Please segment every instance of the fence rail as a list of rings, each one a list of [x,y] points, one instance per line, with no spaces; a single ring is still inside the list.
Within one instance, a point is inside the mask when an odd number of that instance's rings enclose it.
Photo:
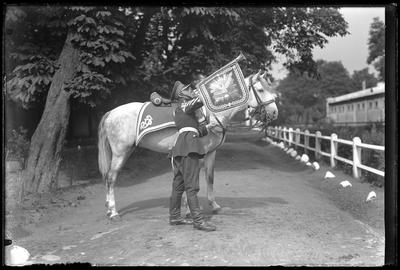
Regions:
[[[365,170],[383,177],[385,172],[362,164],[361,157],[362,149],[368,149],[378,151],[385,151],[385,147],[381,146],[362,143],[360,137],[354,137],[352,141],[341,139],[334,133],[329,136],[323,136],[319,130],[314,135],[307,130],[303,132],[298,128],[294,131],[293,128],[281,127],[267,127],[267,135],[271,138],[283,141],[286,147],[287,146],[295,145],[304,148],[305,154],[312,150],[315,155],[315,159],[318,160],[323,156],[330,158],[330,167],[336,167],[336,162],[339,161],[349,164],[353,166],[353,176],[358,179],[361,175],[361,170]],[[338,156],[338,143],[352,146],[352,160]],[[330,141],[330,152],[325,152],[321,150],[321,140],[326,140]],[[310,138],[315,138],[315,142],[314,147],[310,147]],[[300,143],[302,136],[304,143]]]

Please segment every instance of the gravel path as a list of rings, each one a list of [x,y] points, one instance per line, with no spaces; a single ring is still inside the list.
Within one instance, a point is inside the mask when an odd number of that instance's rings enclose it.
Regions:
[[[217,227],[217,231],[209,233],[195,230],[190,226],[168,226],[168,204],[171,187],[172,175],[169,169],[169,161],[156,155],[146,157],[155,164],[140,176],[132,171],[134,158],[130,160],[121,174],[116,189],[116,204],[123,221],[110,223],[105,217],[105,187],[101,184],[93,184],[66,192],[63,196],[78,198],[73,206],[48,208],[43,214],[47,218],[25,227],[26,234],[14,240],[14,244],[25,247],[31,254],[30,263],[62,263],[85,262],[97,265],[194,265],[328,265],[359,266],[384,265],[384,197],[383,190],[358,181],[338,171],[331,170],[337,177],[326,181],[323,177],[329,168],[322,165],[319,171],[315,171],[290,157],[281,150],[260,140],[260,134],[253,132],[229,134],[227,143],[217,153],[215,184],[217,200],[224,209],[214,216],[206,202],[206,188],[202,172],[200,198],[205,214]],[[378,194],[374,201],[366,203],[365,199],[372,189]],[[352,187],[342,188],[339,184],[343,179],[352,182]]]

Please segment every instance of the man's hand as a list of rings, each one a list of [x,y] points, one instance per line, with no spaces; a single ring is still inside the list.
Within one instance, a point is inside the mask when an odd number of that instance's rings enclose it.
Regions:
[[[198,127],[199,133],[199,137],[202,137],[207,135],[208,134],[208,130],[206,126],[207,125],[199,125],[199,129]]]

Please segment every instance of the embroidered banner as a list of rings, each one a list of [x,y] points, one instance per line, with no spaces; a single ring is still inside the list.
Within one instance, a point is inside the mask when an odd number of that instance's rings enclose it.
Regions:
[[[146,134],[166,128],[171,127],[175,127],[175,125],[173,113],[176,107],[175,105],[168,107],[162,107],[156,106],[150,102],[146,102],[142,107],[139,113],[137,125],[137,130],[136,137],[137,139],[136,144],[138,145],[140,141]]]
[[[246,86],[243,74],[237,61],[237,58],[214,73],[199,83],[197,84],[202,100],[204,103],[206,108],[213,113],[216,113],[226,111],[247,104],[249,97],[249,91]]]

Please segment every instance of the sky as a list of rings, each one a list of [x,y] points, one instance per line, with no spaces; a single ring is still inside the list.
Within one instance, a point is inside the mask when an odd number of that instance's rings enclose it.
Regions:
[[[342,14],[344,18],[348,23],[348,29],[346,30],[350,33],[343,37],[338,36],[336,37],[328,38],[328,42],[323,49],[316,47],[313,51],[314,60],[322,59],[328,61],[341,61],[344,66],[351,75],[354,70],[360,70],[369,67],[369,72],[377,73],[376,72],[372,65],[368,65],[366,62],[368,55],[368,47],[369,29],[374,17],[379,17],[383,22],[385,18],[385,12],[384,8],[375,7],[369,8],[371,7],[354,7],[352,8],[342,8],[339,10]],[[287,72],[280,63],[273,65],[273,76],[277,79],[282,79],[286,76]]]

